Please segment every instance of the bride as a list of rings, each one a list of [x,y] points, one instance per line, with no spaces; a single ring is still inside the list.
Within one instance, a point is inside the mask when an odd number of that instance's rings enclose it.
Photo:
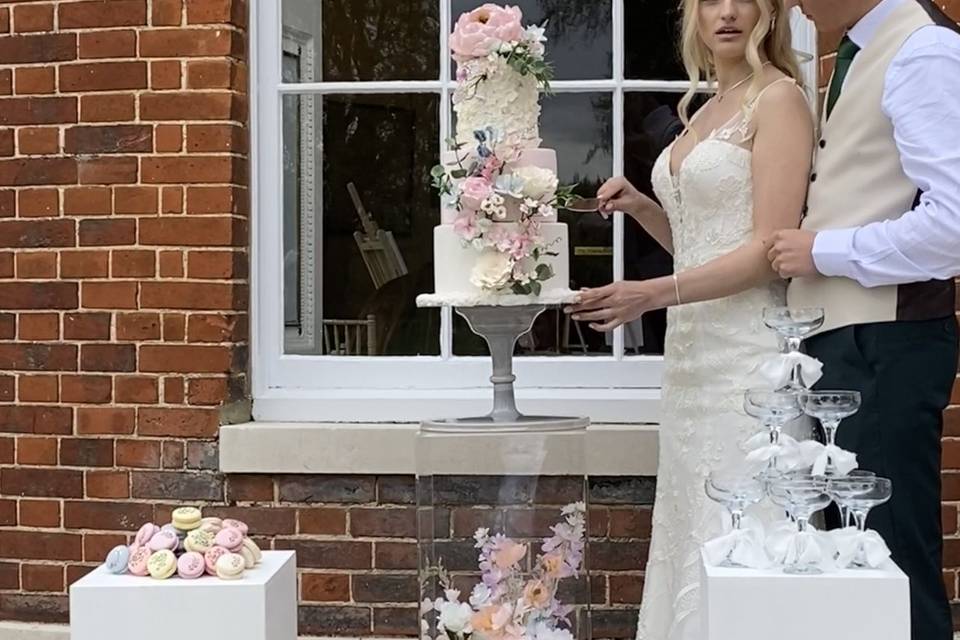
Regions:
[[[702,542],[720,533],[719,508],[705,497],[704,480],[710,470],[743,460],[742,442],[756,430],[756,423],[742,412],[743,391],[754,384],[755,369],[777,349],[775,336],[761,324],[763,307],[784,305],[784,286],[767,261],[768,239],[776,230],[798,227],[805,199],[814,141],[812,112],[797,81],[800,72],[791,46],[788,11],[781,0],[683,0],[682,53],[692,86],[679,104],[685,130],[662,152],[653,169],[652,182],[662,208],[621,177],[610,179],[597,191],[605,214],[619,209],[633,217],[674,256],[675,275],[643,281],[623,281],[581,292],[578,304],[566,309],[575,319],[591,321],[591,328],[605,332],[657,308],[669,307],[662,395],[659,468],[651,544],[637,634],[637,640],[686,640],[699,638],[699,549]],[[717,93],[690,119],[686,112],[702,77],[716,81]]]

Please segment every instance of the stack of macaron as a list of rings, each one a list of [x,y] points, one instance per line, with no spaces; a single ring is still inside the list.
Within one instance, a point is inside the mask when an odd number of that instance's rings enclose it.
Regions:
[[[226,580],[240,579],[246,569],[253,568],[262,558],[261,551],[255,542],[247,536],[248,526],[239,520],[204,517],[199,509],[192,507],[183,507],[173,510],[171,523],[160,526],[148,522],[139,529],[131,545],[118,545],[110,551],[105,562],[106,571],[116,574],[130,573],[137,576],[149,576],[155,579],[166,579],[175,575],[185,579],[196,579],[206,574]]]

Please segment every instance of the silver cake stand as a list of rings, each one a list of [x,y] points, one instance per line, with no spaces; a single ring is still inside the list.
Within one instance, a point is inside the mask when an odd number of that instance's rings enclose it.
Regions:
[[[547,431],[584,429],[589,425],[589,419],[584,417],[537,416],[523,415],[517,409],[514,390],[513,355],[515,345],[520,336],[530,331],[536,318],[549,306],[556,306],[572,302],[576,295],[574,291],[563,290],[536,297],[519,295],[503,295],[492,298],[445,296],[434,294],[418,295],[417,305],[421,307],[433,307],[450,306],[465,319],[472,331],[486,341],[492,358],[492,374],[490,378],[494,393],[492,410],[485,416],[422,421],[422,428],[431,431],[457,431],[474,428],[501,431]]]

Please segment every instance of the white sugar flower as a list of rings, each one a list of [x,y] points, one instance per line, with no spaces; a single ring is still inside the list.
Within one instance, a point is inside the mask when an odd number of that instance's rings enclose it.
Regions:
[[[439,624],[443,627],[445,631],[455,633],[470,633],[472,630],[470,623],[473,614],[473,610],[468,603],[447,602],[441,608],[439,618]]]
[[[479,609],[491,601],[493,593],[489,586],[481,582],[475,585],[469,598],[469,602],[474,608]]]
[[[489,250],[481,253],[477,259],[471,274],[470,281],[473,285],[485,290],[493,290],[500,289],[508,283],[512,274],[512,261],[508,256],[495,250]]]
[[[524,181],[523,196],[539,201],[552,198],[558,186],[558,179],[555,173],[549,170],[534,166],[526,166],[515,169],[513,173],[520,177]]]

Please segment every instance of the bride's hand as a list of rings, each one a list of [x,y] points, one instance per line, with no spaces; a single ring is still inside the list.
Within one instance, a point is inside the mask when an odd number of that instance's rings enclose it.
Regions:
[[[665,297],[657,279],[645,281],[620,281],[598,288],[584,289],[579,292],[579,302],[564,309],[566,313],[573,314],[572,319],[591,321],[590,328],[602,332],[610,331],[621,325],[639,318],[643,313],[666,306]]]
[[[619,176],[607,180],[598,190],[597,197],[601,202],[599,212],[606,217],[615,211],[622,211],[631,215],[637,215],[650,208],[656,206],[655,202],[639,191],[625,178],[625,177]]]

